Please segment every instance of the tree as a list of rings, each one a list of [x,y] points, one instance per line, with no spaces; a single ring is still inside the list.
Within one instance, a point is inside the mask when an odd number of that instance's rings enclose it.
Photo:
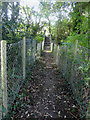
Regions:
[[[6,2],[8,3],[3,2],[2,9],[2,15],[3,13],[2,20],[2,37],[4,38],[1,38],[6,40],[15,42],[18,41],[17,34],[18,29],[17,28],[19,13],[19,3],[18,2],[16,3],[13,2],[13,3]],[[8,15],[9,11],[11,11],[11,15]]]
[[[51,1],[47,2],[42,1],[41,3],[40,1],[40,6],[42,15],[48,22],[49,30],[50,36],[51,34],[51,24],[50,17],[52,13],[52,2]]]
[[[60,41],[65,41],[65,40],[69,34],[71,30],[71,27],[69,19],[68,19],[66,15],[65,17],[65,13],[67,12],[67,7],[71,5],[70,4],[66,2],[67,3],[63,2],[64,3],[60,2],[57,2],[57,1],[53,4],[52,8],[53,10],[53,14],[56,15],[57,19],[57,20],[54,26],[53,36],[55,36],[55,40],[60,43],[62,42]],[[53,27],[52,28],[53,30]]]
[[[1,18],[2,10],[2,3],[0,1],[0,42],[2,39],[2,16]]]
[[[79,40],[79,44],[83,46],[88,46],[88,3],[78,2],[77,2],[72,5],[73,9],[74,10],[70,12],[70,17],[73,25],[72,28],[71,36],[69,36],[68,40],[70,40],[71,39],[74,43],[75,39],[78,39]]]

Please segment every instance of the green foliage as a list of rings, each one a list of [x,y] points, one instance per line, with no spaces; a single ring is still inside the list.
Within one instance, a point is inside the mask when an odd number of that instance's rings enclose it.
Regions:
[[[7,2],[9,3],[3,3],[3,7],[2,11],[3,15],[2,20],[3,21],[2,26],[2,39],[7,40],[9,44],[10,43],[15,43],[21,40],[22,40],[23,36],[26,36],[26,38],[30,38],[32,36],[33,38],[37,36],[38,34],[42,34],[42,30],[44,26],[45,23],[43,21],[41,24],[41,14],[40,14],[37,12],[32,9],[34,8],[25,7],[21,7],[17,1],[16,5],[15,3],[11,3]],[[8,14],[8,13],[8,9],[11,13],[10,17]],[[35,21],[31,18],[34,17],[35,19]],[[38,20],[39,18],[39,22]]]
[[[64,63],[64,59],[66,52],[63,48],[65,45],[66,44],[67,45],[68,49],[67,53],[68,59],[68,65],[69,63],[67,70],[70,71],[73,63],[74,67],[76,64],[78,73],[82,74],[83,78],[83,80],[81,80],[80,75],[78,82],[76,82],[75,86],[73,85],[74,87],[79,89],[80,92],[84,86],[88,86],[88,81],[89,83],[90,78],[88,78],[89,63],[88,58],[88,50],[87,52],[88,46],[88,36],[89,32],[88,21],[88,12],[89,4],[84,2],[77,2],[73,3],[69,2],[54,2],[54,3],[50,1],[46,2],[45,2],[42,0],[39,7],[40,7],[40,13],[32,9],[34,8],[26,7],[21,7],[17,1],[16,5],[15,3],[9,3],[3,2],[2,9],[2,35],[2,39],[6,40],[9,42],[7,43],[12,43],[20,41],[23,37],[24,36],[26,36],[26,38],[30,38],[31,37],[38,41],[38,43],[43,40],[44,40],[44,37],[42,36],[44,33],[44,26],[48,28],[49,35],[53,34],[52,35],[52,38],[55,42],[60,43],[66,43],[64,44],[61,44],[62,49],[59,55],[61,55],[63,59],[63,65]],[[8,66],[8,69],[14,65],[18,65],[18,68],[21,63],[21,58],[23,56],[18,57],[17,61],[20,61],[20,62],[16,62],[15,59],[14,55],[20,54],[19,52],[20,50],[18,49],[18,54],[16,51],[17,48],[13,49],[13,47],[9,53],[13,55],[12,60],[8,58],[8,62],[12,61],[14,62],[10,65],[12,66]],[[74,51],[75,41],[78,40],[77,56],[74,60]],[[51,23],[50,16],[54,16],[53,15],[56,17],[56,21],[55,24],[52,25]],[[16,69],[15,70],[15,78],[19,77],[16,74],[18,71],[18,69]],[[9,77],[13,72],[12,70],[8,72]],[[79,96],[79,98],[78,103],[82,104],[80,100],[81,99],[80,97],[82,96]],[[11,13],[11,16],[8,15],[8,9]],[[69,76],[72,74],[71,73],[67,75]],[[69,13],[68,15],[68,10],[66,9],[69,9]],[[43,22],[42,21],[41,19],[43,19]],[[35,20],[32,19],[35,18]],[[46,21],[44,21],[45,18]]]
[[[61,42],[61,40],[64,42],[68,35],[70,31],[70,28],[69,30],[70,23],[68,19],[63,19],[61,22],[60,18],[52,28],[52,35],[55,36],[55,40],[59,42]]]
[[[7,111],[5,107],[4,106],[3,104],[2,106],[2,113],[5,114],[6,114]]]
[[[71,12],[70,13],[71,18],[73,26],[71,27],[73,28],[70,34],[70,37],[69,35],[66,42],[73,43],[74,43],[76,39],[77,40],[80,42],[78,44],[85,47],[88,47],[88,17],[87,10],[88,4],[84,3],[75,3],[75,7],[73,7],[73,11]],[[83,7],[85,4],[85,8]]]
[[[88,49],[88,35],[84,34],[81,35],[81,34],[72,33],[70,36],[68,36],[66,41],[64,42],[68,43],[72,43],[70,44],[75,43],[76,40],[78,40],[78,44],[84,47],[87,47]]]
[[[35,38],[35,41],[36,39],[38,43],[39,43],[44,40],[44,37],[43,36],[39,34],[39,36],[38,34]]]

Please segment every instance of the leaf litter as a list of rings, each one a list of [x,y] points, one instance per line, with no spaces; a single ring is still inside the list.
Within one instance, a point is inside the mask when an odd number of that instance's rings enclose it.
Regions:
[[[30,73],[28,73],[27,78],[25,83],[20,90],[19,95],[14,102],[14,103],[11,110],[10,109],[9,114],[12,119],[31,118],[41,118],[41,120],[43,119],[50,118],[69,118],[69,119],[73,118],[78,120],[80,119],[79,114],[80,114],[79,107],[75,100],[73,98],[72,90],[71,92],[69,88],[68,90],[69,85],[68,87],[66,80],[63,77],[60,71],[54,62],[54,59],[52,53],[43,53],[43,55],[39,60],[35,62],[34,66],[30,71]]]

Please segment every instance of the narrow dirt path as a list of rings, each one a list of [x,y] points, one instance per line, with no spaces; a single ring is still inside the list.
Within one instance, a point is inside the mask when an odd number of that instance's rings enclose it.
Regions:
[[[38,61],[35,64],[32,70],[31,69],[31,74],[32,75],[28,74],[27,80],[25,84],[21,89],[19,94],[20,96],[20,97],[16,99],[14,106],[13,104],[13,109],[10,111],[13,113],[12,117],[13,119],[28,118],[40,118],[40,120],[48,118],[69,118],[69,119],[73,118],[79,120],[79,108],[74,100],[73,100],[71,91],[67,88],[69,88],[67,84],[66,85],[66,81],[62,76],[62,75],[55,64],[54,61],[52,53],[49,53],[45,52],[44,54],[43,52],[43,57]]]

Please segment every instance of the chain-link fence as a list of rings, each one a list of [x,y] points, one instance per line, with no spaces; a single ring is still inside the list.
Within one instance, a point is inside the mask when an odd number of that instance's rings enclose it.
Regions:
[[[2,56],[1,59],[2,59],[0,63],[1,63],[0,65],[2,69],[0,71],[1,74],[0,75],[3,75],[0,78],[0,108],[0,112],[3,114],[1,115],[0,116],[1,119],[3,115],[4,116],[5,116],[7,112],[7,110],[9,110],[13,103],[15,99],[18,94],[21,87],[25,80],[27,73],[31,71],[30,70],[34,64],[35,60],[39,58],[41,54],[42,48],[42,43],[37,43],[37,41],[33,39],[33,40],[24,38],[24,39],[20,41],[17,43],[10,44],[6,44],[6,41],[2,41],[2,52],[0,52],[1,56]],[[6,92],[7,90],[7,94]]]
[[[78,45],[78,43],[74,44],[64,44],[60,46],[55,44],[54,45],[54,53],[53,51],[54,55],[55,61],[58,66],[62,72],[62,73],[67,80],[70,85],[74,95],[74,97],[78,103],[80,107],[81,113],[81,118],[83,118],[86,114],[87,110],[88,98],[88,81],[87,83],[88,77],[88,49],[84,47]]]

